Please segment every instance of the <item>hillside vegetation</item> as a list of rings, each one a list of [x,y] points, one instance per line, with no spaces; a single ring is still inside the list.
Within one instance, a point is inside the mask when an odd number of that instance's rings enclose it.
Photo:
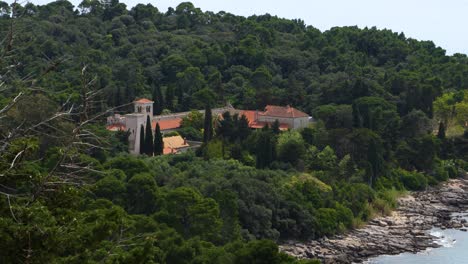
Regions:
[[[404,34],[374,28],[338,27],[322,32],[300,20],[282,19],[268,14],[246,18],[223,12],[204,12],[187,2],[163,12],[151,5],[140,4],[130,9],[116,0],[107,1],[85,0],[77,7],[63,0],[41,6],[0,3],[0,134],[0,263],[313,263],[294,259],[278,251],[277,243],[286,240],[308,240],[336,234],[360,225],[378,214],[388,214],[396,205],[396,196],[408,190],[421,190],[445,180],[465,175],[468,168],[468,57],[462,53],[449,56],[432,42],[407,38]],[[153,98],[156,114],[222,106],[228,102],[240,109],[262,109],[267,104],[290,105],[310,114],[318,121],[311,126],[297,131],[280,132],[278,124],[255,131],[247,129],[245,117],[227,114],[213,122],[194,112],[184,119],[180,134],[188,138],[206,141],[198,151],[166,156],[132,156],[127,153],[126,132],[110,133],[104,129],[106,114],[130,111],[133,99],[141,97]]]

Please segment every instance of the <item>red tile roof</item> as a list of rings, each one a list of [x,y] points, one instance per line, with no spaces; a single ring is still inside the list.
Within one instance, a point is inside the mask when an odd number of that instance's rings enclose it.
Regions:
[[[178,153],[177,152],[177,150],[169,147],[164,147],[163,151],[163,155],[174,154]]]
[[[180,136],[174,136],[170,137],[165,137],[163,138],[164,146],[163,153],[164,155],[169,154],[174,154],[178,152],[178,149],[182,148],[186,148],[190,146],[189,145],[186,141],[185,139],[184,139]]]
[[[153,101],[146,98],[142,98],[134,101],[136,103],[140,103],[144,104],[149,103],[153,103]]]
[[[177,117],[176,118],[160,120],[157,121],[155,120],[152,121],[152,126],[153,130],[155,129],[156,125],[156,123],[160,123],[159,124],[161,131],[167,130],[180,128],[182,120],[181,118]]]
[[[250,125],[250,124],[255,122],[256,118],[255,119],[255,115],[257,111],[253,110],[244,110],[239,113],[239,116],[245,115],[249,122],[249,127]]]
[[[307,114],[292,107],[288,106],[281,106],[267,105],[264,112],[259,112],[259,115],[275,117],[292,118],[304,117],[308,117],[308,115]]]
[[[112,125],[108,125],[106,128],[107,130],[112,131],[118,131],[122,130],[122,131],[126,130],[126,129],[125,125],[121,124],[114,124]]]
[[[255,116],[257,111],[251,110],[244,110],[239,113],[240,116],[245,115],[249,122],[249,127],[252,128],[257,129],[262,128],[268,123],[264,122],[257,122]],[[280,130],[287,130],[290,128],[288,124],[286,124],[280,123]],[[271,126],[271,124],[268,125]]]

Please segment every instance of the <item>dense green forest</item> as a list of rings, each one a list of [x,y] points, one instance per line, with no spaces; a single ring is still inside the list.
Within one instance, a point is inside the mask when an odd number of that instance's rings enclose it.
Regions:
[[[449,56],[432,42],[407,38],[404,34],[375,28],[337,27],[323,32],[298,20],[288,20],[266,14],[247,18],[223,12],[204,12],[187,2],[163,12],[151,5],[140,4],[130,9],[117,1],[84,0],[77,8],[67,1],[61,0],[43,6],[0,3],[0,222],[0,263],[316,263],[297,260],[278,251],[277,243],[287,240],[308,240],[336,234],[361,225],[376,215],[389,213],[396,205],[396,198],[407,190],[421,190],[445,180],[463,175],[468,171],[468,57],[462,53]],[[318,122],[301,130],[280,132],[278,124],[255,131],[250,130],[244,117],[225,113],[222,119],[194,113],[184,119],[180,135],[205,142],[199,150],[178,155],[128,155],[126,132],[111,133],[105,130],[105,117],[116,112],[128,112],[133,100],[142,97],[153,98],[156,114],[222,106],[228,102],[240,109],[262,109],[266,104],[291,105],[312,115]],[[161,149],[158,131],[146,144],[151,153]]]

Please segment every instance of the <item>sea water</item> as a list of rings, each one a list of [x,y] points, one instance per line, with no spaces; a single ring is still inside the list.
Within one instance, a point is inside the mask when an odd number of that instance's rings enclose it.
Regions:
[[[370,259],[367,263],[376,264],[401,264],[405,263],[414,264],[468,264],[468,232],[452,229],[443,230],[438,228],[434,228],[429,232],[433,235],[437,237],[436,243],[440,244],[441,248],[430,248],[424,251],[415,254],[409,253],[405,253],[398,255],[385,255]],[[466,214],[464,214],[465,218]]]

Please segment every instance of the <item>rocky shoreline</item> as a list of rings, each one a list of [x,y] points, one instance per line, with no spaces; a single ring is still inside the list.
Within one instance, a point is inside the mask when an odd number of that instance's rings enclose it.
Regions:
[[[441,247],[436,242],[437,237],[431,235],[429,232],[434,226],[443,229],[452,228],[467,232],[468,222],[459,213],[468,212],[468,179],[453,179],[438,187],[420,192],[415,192],[399,199],[398,208],[389,216],[375,218],[362,228],[351,231],[343,235],[305,242],[290,241],[280,246],[280,250],[298,258],[307,259],[318,258],[324,263],[361,263],[373,257],[380,255],[393,255],[408,252],[415,253],[430,248]]]

